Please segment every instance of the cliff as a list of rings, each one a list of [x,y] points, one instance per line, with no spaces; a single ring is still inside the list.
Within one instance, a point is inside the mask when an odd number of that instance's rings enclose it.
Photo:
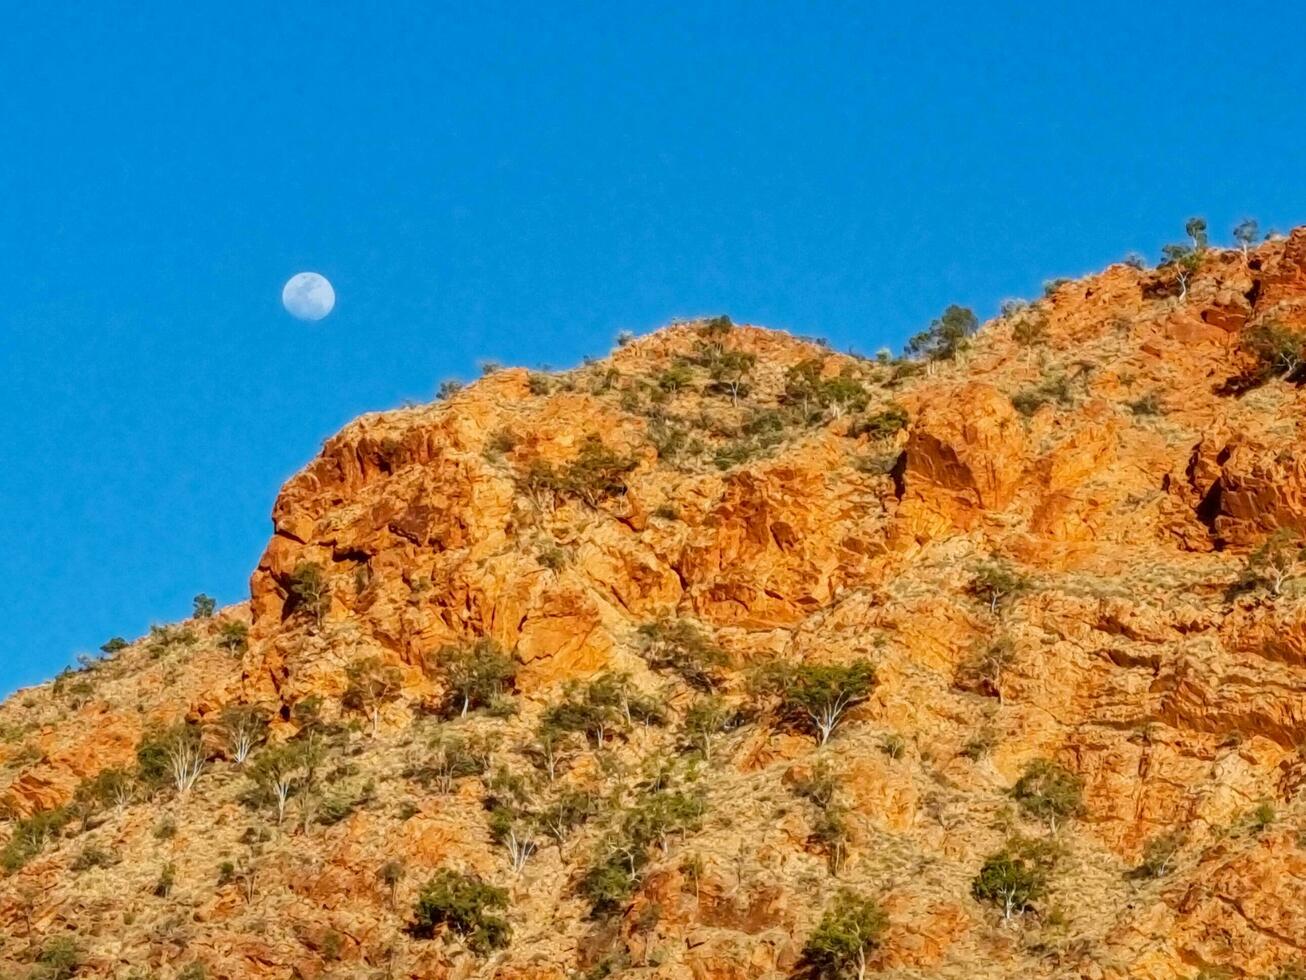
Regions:
[[[432,404],[358,418],[282,489],[247,603],[165,629],[0,706],[0,790],[8,842],[0,888],[0,974],[57,976],[62,955],[85,977],[657,977],[714,980],[821,973],[811,937],[843,891],[879,906],[885,925],[865,948],[868,972],[901,977],[1269,977],[1306,959],[1306,627],[1297,567],[1306,511],[1298,332],[1306,331],[1306,229],[1250,252],[1209,250],[1186,285],[1172,268],[1111,267],[988,322],[952,356],[918,361],[858,358],[782,333],[715,320],[673,325],[560,375],[500,369]],[[477,933],[446,917],[423,923],[420,896],[442,869],[503,891],[494,924]],[[792,699],[824,683],[854,685],[828,741]],[[980,880],[1003,855],[1037,886],[1004,906]],[[281,756],[288,772],[281,818],[267,773]],[[198,775],[188,787],[173,770],[188,750]],[[247,759],[231,732],[253,718]]]

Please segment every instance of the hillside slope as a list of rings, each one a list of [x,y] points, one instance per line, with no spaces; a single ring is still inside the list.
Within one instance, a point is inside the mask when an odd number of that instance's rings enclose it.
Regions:
[[[351,423],[281,492],[248,603],[164,629],[0,705],[1,975],[116,977],[656,977],[713,980],[821,973],[813,932],[844,891],[879,905],[886,924],[866,949],[866,972],[896,977],[1272,977],[1306,958],[1306,643],[1297,536],[1306,526],[1298,331],[1306,331],[1306,229],[1250,252],[1209,251],[1185,288],[1175,270],[1113,266],[988,323],[953,357],[915,362],[853,357],[777,332],[712,320],[671,326],[564,374],[501,369],[431,405],[370,415]],[[828,742],[796,699],[817,706],[832,687],[850,695]],[[431,881],[472,890],[445,903]]]

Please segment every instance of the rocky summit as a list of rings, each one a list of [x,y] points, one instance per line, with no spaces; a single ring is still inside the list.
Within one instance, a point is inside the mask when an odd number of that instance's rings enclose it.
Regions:
[[[346,426],[281,492],[247,603],[221,609],[200,595],[195,618],[124,641],[0,707],[0,976],[127,978],[673,978],[868,977],[1299,978],[1306,975],[1306,458],[1301,450],[1306,368],[1306,229],[1242,250],[1196,246],[1155,269],[1134,261],[1048,290],[981,326],[955,306],[909,345],[912,357],[863,357],[723,317],[672,325],[561,374],[501,368],[428,404],[365,416]]]

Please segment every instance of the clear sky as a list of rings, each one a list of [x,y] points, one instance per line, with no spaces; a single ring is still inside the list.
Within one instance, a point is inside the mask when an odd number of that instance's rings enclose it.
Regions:
[[[77,652],[185,615],[197,590],[236,602],[270,532],[269,509],[280,484],[355,414],[431,397],[441,378],[475,376],[477,359],[563,366],[607,350],[619,329],[648,330],[678,315],[713,313],[816,335],[865,352],[900,343],[952,301],[991,315],[1002,297],[1037,295],[1043,279],[1093,270],[1135,248],[1153,257],[1193,213],[1207,216],[1217,240],[1243,215],[1283,229],[1306,219],[1306,62],[1298,13],[1244,14],[1218,3],[692,3],[281,3],[0,3],[0,556],[0,693],[53,674]],[[338,296],[336,311],[316,325],[291,319],[279,305],[282,283],[306,268],[329,276]]]

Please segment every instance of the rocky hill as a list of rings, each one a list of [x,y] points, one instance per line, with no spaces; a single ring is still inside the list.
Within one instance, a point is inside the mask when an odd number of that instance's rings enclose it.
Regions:
[[[950,309],[904,359],[840,355],[823,344],[720,319],[673,325],[563,374],[500,369],[430,405],[365,416],[345,428],[281,492],[247,603],[159,629],[0,705],[0,976],[183,978],[651,977],[714,980],[791,976],[1189,978],[1306,976],[1306,637],[1300,539],[1306,520],[1301,353],[1306,322],[1306,230],[1249,250],[1202,249],[1155,270],[1124,263],[1011,308],[975,332],[966,311]]]

